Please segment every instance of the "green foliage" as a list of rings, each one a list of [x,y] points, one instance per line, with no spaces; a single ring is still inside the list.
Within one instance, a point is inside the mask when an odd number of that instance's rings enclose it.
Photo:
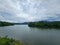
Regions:
[[[0,26],[4,26],[15,25],[13,23],[5,22],[0,21]]]
[[[11,38],[10,40],[7,36],[4,37],[0,37],[0,45],[21,45],[23,44],[18,41]]]
[[[45,28],[60,28],[60,21],[59,21],[47,22],[42,21],[38,22],[32,22],[27,25],[30,27],[34,27]]]

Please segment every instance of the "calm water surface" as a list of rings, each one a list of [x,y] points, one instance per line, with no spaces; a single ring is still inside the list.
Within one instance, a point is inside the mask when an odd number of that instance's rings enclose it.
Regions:
[[[46,29],[32,28],[28,27],[28,25],[14,25],[16,26],[12,26],[0,27],[0,36],[4,36],[8,35],[8,37],[16,39],[22,41],[24,45],[60,45],[60,29]]]

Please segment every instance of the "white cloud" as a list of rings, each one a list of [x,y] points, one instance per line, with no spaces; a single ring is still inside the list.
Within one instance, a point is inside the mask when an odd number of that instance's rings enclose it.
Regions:
[[[11,20],[18,22],[19,20],[19,22],[23,21],[21,22],[26,21],[32,21],[45,20],[49,19],[49,17],[53,17],[52,18],[56,17],[55,21],[56,20],[60,20],[59,16],[60,16],[60,15],[58,15],[56,14],[60,14],[60,0],[0,0],[0,15],[3,15],[5,17],[0,16],[1,21],[2,20],[6,19],[4,20],[9,20],[13,21]],[[9,15],[11,17],[6,16]],[[4,14],[2,14],[3,11]],[[57,19],[58,17],[59,19]]]

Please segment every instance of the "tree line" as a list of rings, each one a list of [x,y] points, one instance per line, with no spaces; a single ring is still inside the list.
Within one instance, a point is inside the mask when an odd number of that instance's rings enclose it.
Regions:
[[[40,21],[38,22],[31,22],[27,25],[30,27],[35,27],[46,28],[60,28],[60,21],[54,21],[50,22],[44,21]]]

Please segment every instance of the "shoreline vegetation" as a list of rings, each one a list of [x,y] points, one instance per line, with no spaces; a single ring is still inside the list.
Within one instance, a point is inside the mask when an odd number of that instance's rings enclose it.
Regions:
[[[15,25],[12,23],[8,22],[4,22],[0,21],[0,26],[6,26]]]
[[[4,36],[6,37],[0,37],[0,45],[23,45],[20,41],[12,39],[13,38],[8,38],[8,36]]]
[[[37,22],[31,22],[27,25],[30,27],[34,27],[41,28],[55,28],[60,29],[60,21],[54,21],[50,22],[44,21],[41,21]]]
[[[12,38],[8,38],[8,36],[4,36],[6,37],[0,37],[0,45],[23,45],[21,42]],[[7,26],[16,25],[14,23],[6,22],[4,22],[0,21],[0,26]]]

